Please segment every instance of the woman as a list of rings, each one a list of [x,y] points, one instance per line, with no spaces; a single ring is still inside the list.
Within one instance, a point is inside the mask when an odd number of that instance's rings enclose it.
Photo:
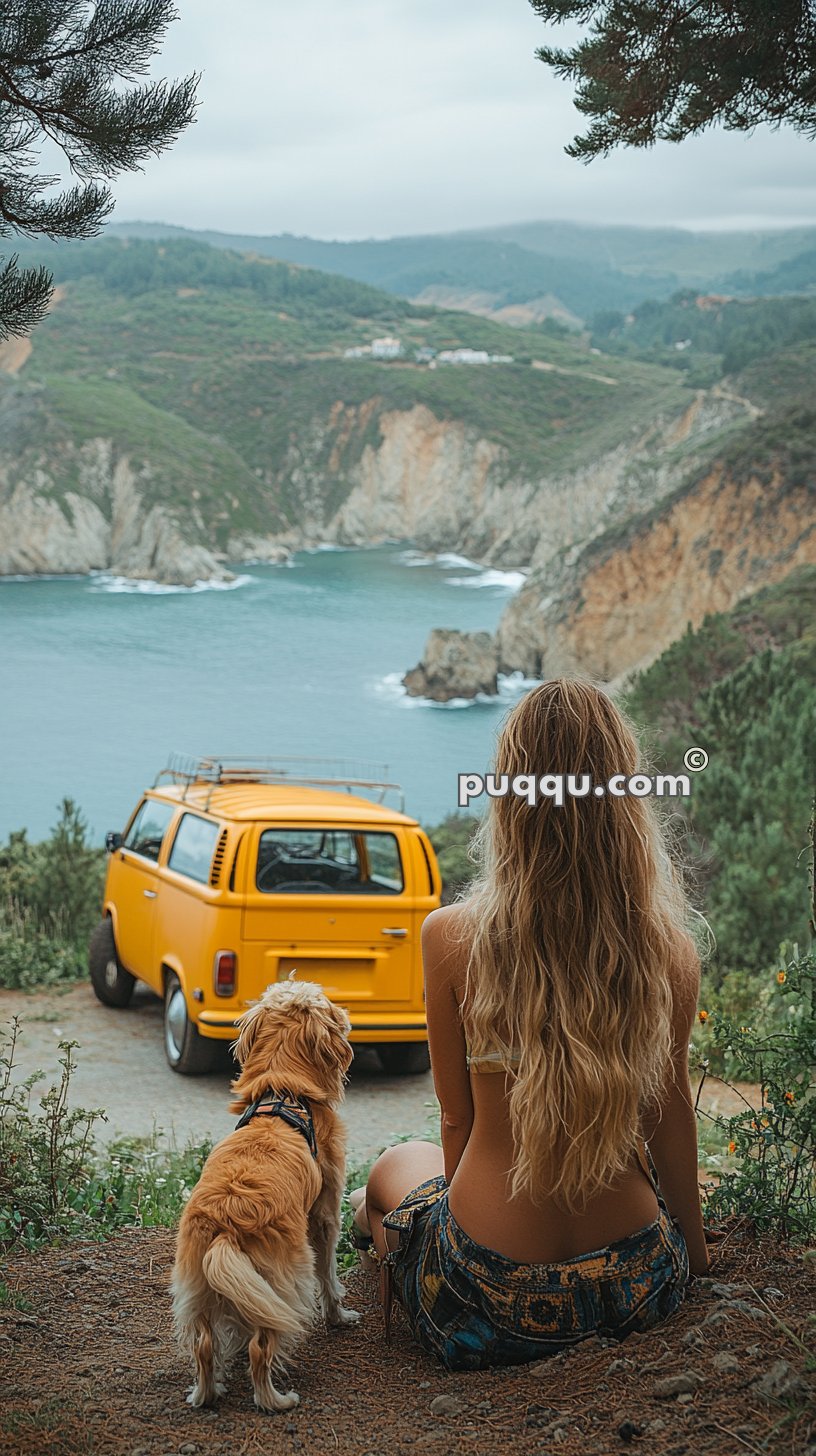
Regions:
[[[639,770],[634,734],[609,697],[586,683],[561,679],[544,683],[524,697],[506,720],[497,747],[495,775],[592,775],[588,795],[530,803],[513,792],[493,798],[477,837],[482,872],[464,900],[431,913],[423,927],[428,1033],[435,1088],[441,1108],[441,1145],[407,1142],[381,1154],[364,1189],[352,1195],[358,1243],[373,1242],[417,1340],[451,1369],[539,1360],[596,1332],[620,1338],[660,1322],[682,1302],[689,1276],[709,1268],[697,1181],[696,1125],[688,1076],[688,1046],[699,993],[699,961],[686,926],[689,910],[672,871],[651,799],[594,792],[616,775]],[[647,1142],[660,1187],[650,1176],[643,1143]]]

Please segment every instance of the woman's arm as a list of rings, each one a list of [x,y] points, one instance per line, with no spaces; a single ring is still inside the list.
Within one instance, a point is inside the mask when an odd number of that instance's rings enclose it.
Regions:
[[[661,1193],[670,1212],[680,1223],[689,1253],[690,1272],[694,1275],[705,1275],[709,1268],[698,1182],[698,1161],[697,1127],[688,1069],[688,1048],[699,996],[700,970],[698,957],[693,952],[679,968],[675,994],[674,1021],[674,1051],[659,1112],[644,1120],[643,1130],[659,1179]]]
[[[441,1136],[446,1181],[451,1181],[467,1144],[473,1124],[473,1106],[466,1060],[466,1046],[457,993],[463,956],[461,945],[445,939],[445,928],[457,913],[454,907],[443,907],[427,916],[422,928],[422,946],[429,1045],[434,1085],[441,1110]]]

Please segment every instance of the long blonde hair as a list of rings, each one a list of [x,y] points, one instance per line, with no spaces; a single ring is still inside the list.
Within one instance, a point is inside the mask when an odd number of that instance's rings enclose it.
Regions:
[[[498,740],[495,775],[590,774],[593,787],[587,797],[541,798],[533,805],[512,792],[493,798],[476,836],[474,850],[481,871],[464,898],[462,931],[471,945],[462,1013],[473,1052],[501,1047],[507,1070],[513,1050],[521,1055],[508,1099],[515,1146],[511,1195],[527,1194],[535,1203],[547,1195],[574,1213],[627,1169],[637,1141],[640,1114],[659,1100],[672,1050],[672,987],[694,947],[687,929],[689,907],[671,861],[653,800],[593,793],[618,772],[628,776],[641,770],[633,728],[608,696],[587,682],[557,678],[530,691],[509,714]]]

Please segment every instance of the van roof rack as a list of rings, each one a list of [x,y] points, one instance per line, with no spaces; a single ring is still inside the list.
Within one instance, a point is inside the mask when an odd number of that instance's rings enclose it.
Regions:
[[[165,779],[184,786],[182,801],[186,799],[188,789],[195,785],[210,785],[206,803],[208,808],[214,788],[221,786],[248,783],[271,784],[294,784],[312,787],[344,788],[350,793],[354,790],[364,791],[377,802],[384,803],[389,792],[397,796],[400,812],[404,812],[404,793],[400,785],[388,779],[388,765],[358,760],[288,756],[264,757],[245,757],[218,755],[198,758],[173,752],[166,767],[157,774],[152,787],[157,787]]]

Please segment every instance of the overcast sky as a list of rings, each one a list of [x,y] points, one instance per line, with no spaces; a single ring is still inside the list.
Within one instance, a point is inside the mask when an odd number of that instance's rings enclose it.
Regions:
[[[169,152],[115,181],[116,221],[139,219],[257,234],[288,232],[328,238],[382,237],[545,219],[712,228],[768,227],[816,222],[816,147],[789,129],[756,131],[752,136],[716,131],[677,145],[614,153],[587,166],[567,157],[562,148],[586,122],[573,106],[571,86],[554,78],[533,53],[548,32],[525,0],[230,0],[177,0],[180,17],[171,28],[153,73],[168,76],[201,71],[199,117]]]

